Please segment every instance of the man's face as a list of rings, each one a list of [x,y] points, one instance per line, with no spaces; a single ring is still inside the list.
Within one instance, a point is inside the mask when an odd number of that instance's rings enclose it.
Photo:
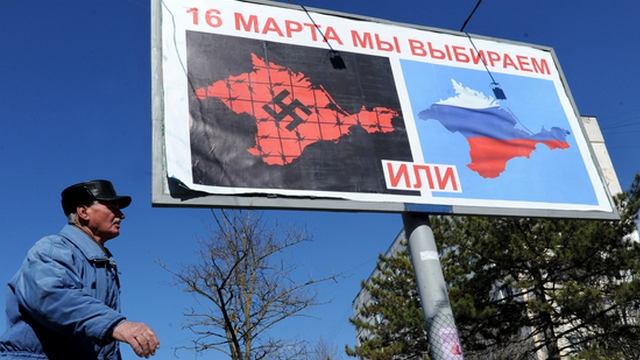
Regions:
[[[87,226],[98,239],[103,243],[119,235],[120,221],[126,216],[120,211],[118,202],[97,202],[86,208],[86,212]]]

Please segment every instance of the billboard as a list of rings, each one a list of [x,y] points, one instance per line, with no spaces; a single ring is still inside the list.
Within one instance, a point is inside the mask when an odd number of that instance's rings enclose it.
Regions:
[[[552,48],[390,22],[272,2],[166,0],[154,3],[152,45],[154,148],[153,204],[160,206],[210,206],[375,211],[601,218],[609,219],[617,216],[581,126],[578,114]]]

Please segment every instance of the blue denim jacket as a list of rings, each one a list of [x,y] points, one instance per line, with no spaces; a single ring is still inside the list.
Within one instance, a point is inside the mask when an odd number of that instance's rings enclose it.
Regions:
[[[117,269],[110,253],[101,249],[99,245],[78,228],[67,224],[58,235],[48,236],[38,241],[29,251],[20,269],[9,282],[6,295],[7,330],[0,338],[0,359],[121,359],[118,343],[110,338],[113,328],[126,318],[120,314],[120,288]]]

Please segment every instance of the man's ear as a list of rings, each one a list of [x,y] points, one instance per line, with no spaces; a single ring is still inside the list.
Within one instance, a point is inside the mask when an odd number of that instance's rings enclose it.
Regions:
[[[76,209],[77,211],[77,217],[82,220],[88,220],[89,218],[88,210],[89,206],[85,205],[78,205]]]

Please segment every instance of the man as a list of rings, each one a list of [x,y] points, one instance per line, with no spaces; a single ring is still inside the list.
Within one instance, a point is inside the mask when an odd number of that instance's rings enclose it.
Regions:
[[[69,186],[62,193],[62,207],[69,221],[59,234],[45,237],[37,242],[29,251],[20,269],[8,284],[6,299],[7,330],[0,338],[0,359],[121,359],[118,341],[127,342],[138,356],[148,358],[159,348],[159,342],[154,332],[146,324],[127,321],[120,311],[120,288],[116,264],[110,252],[103,246],[107,241],[118,236],[120,231],[120,223],[125,217],[121,210],[131,204],[131,197],[117,195],[111,182],[104,180],[95,180]]]

